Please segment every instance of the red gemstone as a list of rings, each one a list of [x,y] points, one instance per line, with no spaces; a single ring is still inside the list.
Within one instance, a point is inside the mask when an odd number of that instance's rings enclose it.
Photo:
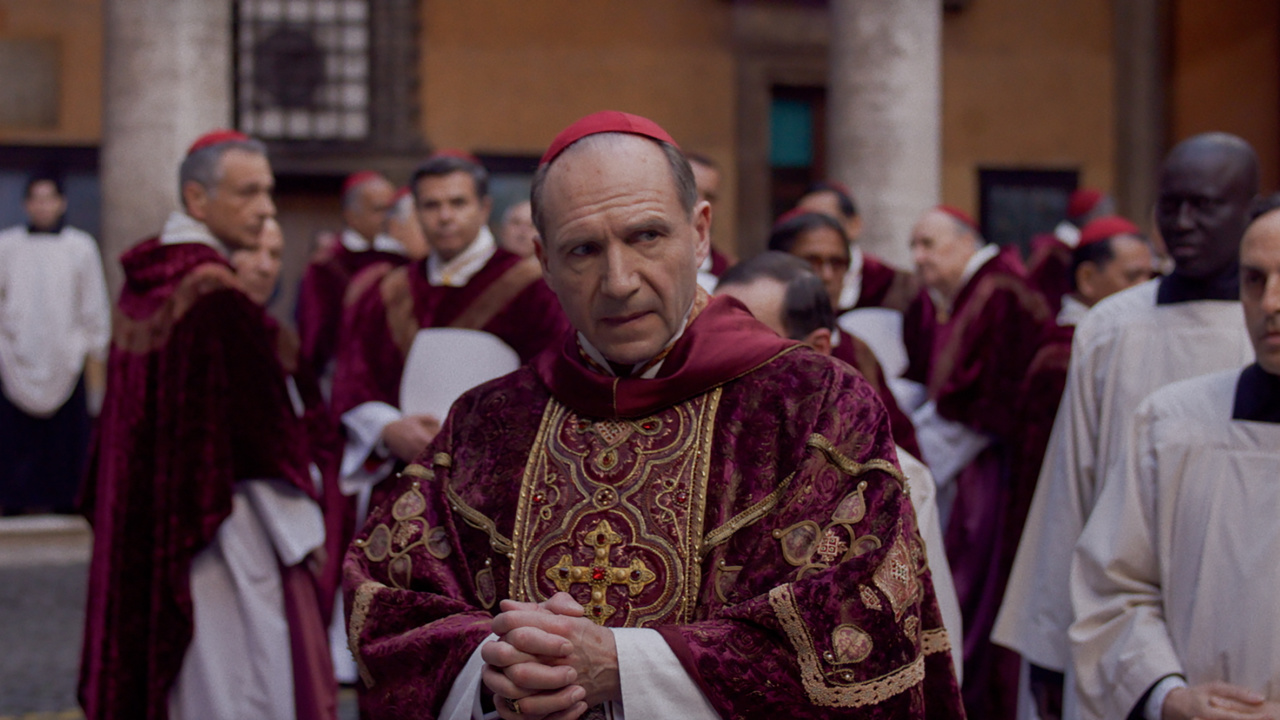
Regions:
[[[685,491],[681,491],[676,494],[676,499],[678,503],[684,503],[688,500],[688,495]]]
[[[594,606],[596,607],[593,607],[592,611],[594,615],[598,616],[602,615],[602,608],[598,606]]]
[[[592,567],[592,579],[598,581],[604,579],[606,574],[604,569],[599,567]]]
[[[601,545],[606,544],[607,539],[604,533],[597,533],[596,540],[597,544]]]
[[[541,503],[545,501],[545,497],[541,492],[533,494],[533,501],[536,503]]]
[[[658,426],[654,421],[650,421],[643,424],[642,428],[647,431],[652,431]]]

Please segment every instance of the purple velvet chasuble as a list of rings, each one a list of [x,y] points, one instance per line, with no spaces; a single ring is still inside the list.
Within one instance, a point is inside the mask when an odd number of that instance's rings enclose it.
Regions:
[[[164,719],[168,696],[193,633],[192,604],[188,575],[191,561],[211,541],[231,509],[236,480],[278,477],[315,496],[308,472],[306,433],[289,400],[282,362],[262,309],[246,296],[228,263],[214,249],[195,243],[163,245],[153,238],[134,247],[120,258],[127,276],[114,318],[106,397],[94,439],[84,501],[94,534],[79,694],[87,719]]]
[[[539,602],[564,589],[585,606],[588,618],[607,626],[656,628],[723,718],[798,717],[951,718],[964,716],[922,546],[881,403],[865,380],[846,366],[779,337],[754,320],[737,301],[717,297],[694,317],[653,379],[614,378],[591,368],[571,334],[518,371],[473,390],[458,401],[433,445],[395,481],[386,503],[374,509],[346,558],[350,640],[360,667],[363,710],[369,718],[435,718],[462,666],[485,635],[501,598]]]

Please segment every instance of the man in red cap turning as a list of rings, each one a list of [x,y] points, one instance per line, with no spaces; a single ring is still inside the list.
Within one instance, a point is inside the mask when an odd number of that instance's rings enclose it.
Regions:
[[[341,197],[342,218],[345,225],[336,243],[320,251],[305,270],[299,287],[296,314],[302,359],[316,376],[325,380],[326,386],[332,375],[331,364],[335,353],[347,289],[355,276],[370,265],[383,264],[389,267],[397,267],[408,262],[407,248],[386,233],[388,220],[396,195],[395,187],[381,174],[371,170],[352,173],[344,182]]]
[[[912,414],[919,444],[938,484],[938,496],[949,559],[964,619],[965,647],[964,685],[966,710],[972,718],[1012,718],[1018,668],[1017,657],[986,640],[999,605],[1010,560],[1004,562],[1003,537],[1020,534],[1007,512],[1012,492],[1006,466],[1017,437],[1013,400],[1050,317],[1042,298],[1026,284],[1017,261],[994,245],[986,243],[967,213],[942,205],[925,212],[913,228],[910,242],[917,275],[924,287],[904,316],[904,338],[910,363],[904,377],[921,385],[921,401]]]
[[[295,359],[280,354],[263,310],[247,293],[228,260],[234,250],[256,248],[264,223],[274,215],[272,173],[262,144],[232,130],[202,136],[189,150],[178,173],[182,210],[171,214],[159,236],[144,241],[121,256],[126,281],[118,303],[108,366],[108,388],[92,451],[86,503],[94,534],[79,694],[89,720],[147,718],[235,720],[251,718],[335,717],[336,694],[311,570],[320,566],[324,527],[311,472],[305,427],[291,403],[285,376]]]
[[[348,553],[345,580],[351,605],[350,638],[362,671],[363,710],[372,718],[478,718],[494,710],[503,718],[603,716],[709,718],[960,717],[959,696],[928,568],[882,404],[858,373],[766,328],[730,297],[708,298],[695,279],[709,246],[710,207],[698,201],[690,165],[666,132],[645,118],[609,111],[586,117],[556,137],[535,176],[532,196],[542,270],[574,328],[524,368],[462,396],[432,445],[397,480]]]

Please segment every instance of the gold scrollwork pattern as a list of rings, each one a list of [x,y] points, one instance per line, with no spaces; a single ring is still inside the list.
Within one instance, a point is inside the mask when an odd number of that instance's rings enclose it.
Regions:
[[[876,470],[882,471],[894,478],[905,488],[907,484],[907,479],[893,463],[880,458],[875,458],[863,463],[859,463],[840,452],[831,441],[819,434],[812,434],[806,444],[823,452],[833,466],[850,476],[857,477],[869,471]]]
[[[355,540],[354,545],[362,550],[371,563],[388,563],[388,576],[392,585],[400,589],[408,589],[412,574],[412,563],[411,552],[420,546],[437,559],[443,559],[449,556],[453,549],[443,528],[430,526],[424,516],[427,507],[426,498],[422,495],[420,482],[415,480],[410,487],[392,506],[392,517],[394,524],[381,523],[374,528],[367,537]]]
[[[924,655],[920,654],[911,662],[877,678],[856,682],[852,670],[824,670],[808,629],[800,615],[791,584],[774,587],[769,593],[769,603],[797,653],[803,685],[810,700],[819,706],[832,707],[861,707],[882,702],[920,684],[925,676]]]

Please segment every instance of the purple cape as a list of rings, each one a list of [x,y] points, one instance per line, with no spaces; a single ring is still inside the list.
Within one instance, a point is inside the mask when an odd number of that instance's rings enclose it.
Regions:
[[[716,298],[692,320],[653,380],[612,378],[590,369],[573,340],[542,354],[528,367],[475,389],[459,400],[432,446],[396,480],[386,503],[376,508],[348,554],[344,577],[349,603],[351,640],[361,669],[363,713],[378,718],[435,718],[458,672],[488,631],[499,599],[542,600],[563,588],[586,606],[588,617],[607,626],[656,628],[721,717],[963,718],[963,712],[921,542],[894,452],[885,411],[867,382],[847,366],[773,335],[733,299]]]
[[[299,334],[301,361],[318,377],[323,376],[327,365],[333,359],[343,315],[344,299],[350,284],[357,274],[374,264],[384,264],[388,269],[404,265],[409,258],[394,253],[372,250],[353,253],[338,242],[307,266],[299,286],[296,310],[296,320]]]
[[[151,238],[122,255],[126,279],[113,322],[113,339],[108,366],[108,389],[92,447],[84,504],[94,532],[79,694],[87,718],[165,718],[168,698],[192,635],[192,605],[188,574],[192,559],[210,542],[231,509],[234,482],[247,478],[281,478],[312,494],[304,432],[288,398],[284,371],[262,309],[243,294],[231,268],[215,250],[199,244],[163,245]]]

